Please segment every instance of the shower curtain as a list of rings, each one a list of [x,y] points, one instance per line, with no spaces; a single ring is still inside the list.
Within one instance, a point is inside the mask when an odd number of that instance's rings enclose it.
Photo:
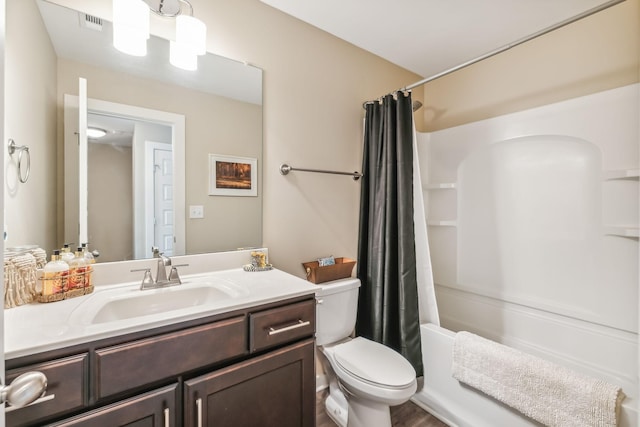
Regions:
[[[433,284],[426,240],[426,228],[421,193],[418,201],[414,200],[414,175],[419,180],[415,183],[420,192],[419,168],[414,167],[415,139],[411,95],[398,92],[396,96],[386,95],[381,103],[375,102],[366,105],[365,132],[361,191],[357,276],[361,282],[356,329],[357,334],[389,346],[402,354],[414,367],[418,376],[423,375],[420,339],[420,324],[419,293],[422,301],[425,292],[418,290],[418,279],[429,282],[433,293]],[[424,322],[435,316],[437,324],[437,310],[430,314],[426,308]],[[416,246],[423,251],[427,247],[427,253],[416,254]],[[416,236],[425,240],[416,245]],[[414,202],[419,203],[419,209],[414,211]],[[413,217],[421,213],[422,220]]]

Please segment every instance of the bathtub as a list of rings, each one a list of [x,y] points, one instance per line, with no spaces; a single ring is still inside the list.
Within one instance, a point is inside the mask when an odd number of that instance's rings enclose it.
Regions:
[[[451,427],[491,427],[502,426],[517,427],[540,426],[543,425],[526,417],[520,413],[481,393],[460,383],[451,376],[452,351],[455,333],[447,329],[431,324],[422,324],[421,329],[421,335],[424,372],[424,382],[422,387],[410,400]],[[619,427],[635,427],[637,423],[637,412],[631,408],[632,402],[624,402]]]

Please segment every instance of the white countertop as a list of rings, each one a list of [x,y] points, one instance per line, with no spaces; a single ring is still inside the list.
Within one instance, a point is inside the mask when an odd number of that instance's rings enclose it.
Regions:
[[[5,310],[5,358],[10,359],[144,330],[277,301],[315,293],[317,286],[300,278],[278,270],[255,272],[246,272],[241,267],[217,271],[182,276],[183,284],[167,288],[139,291],[140,281],[98,286],[92,294],[54,303],[42,304],[35,303]],[[123,295],[131,295],[144,301],[144,296],[164,292],[168,293],[200,284],[204,281],[226,283],[241,291],[235,293],[233,297],[194,306],[119,320],[96,323],[91,321],[97,308],[104,305],[104,302],[115,298],[123,299]]]

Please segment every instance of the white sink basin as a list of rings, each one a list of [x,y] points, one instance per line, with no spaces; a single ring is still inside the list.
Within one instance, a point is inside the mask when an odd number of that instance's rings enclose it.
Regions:
[[[246,287],[223,279],[219,280],[200,280],[188,281],[182,284],[168,287],[141,291],[138,287],[129,286],[94,293],[82,304],[77,307],[72,315],[73,320],[85,325],[97,325],[126,320],[133,320],[147,316],[160,316],[165,318],[187,312],[199,312],[209,308],[232,304],[234,300],[249,295],[249,291]]]
[[[100,308],[92,319],[91,323],[102,323],[144,316],[208,304],[229,299],[234,297],[234,293],[220,287],[206,286],[202,287],[172,288],[142,291],[136,296],[128,296],[108,301]]]

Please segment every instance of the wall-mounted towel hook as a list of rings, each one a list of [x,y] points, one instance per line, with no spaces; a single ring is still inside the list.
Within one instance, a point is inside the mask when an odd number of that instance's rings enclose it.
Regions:
[[[13,139],[9,139],[8,148],[8,152],[11,157],[18,150],[17,170],[18,178],[21,183],[26,183],[29,177],[30,171],[30,154],[28,146],[18,146]],[[26,162],[25,173],[23,174],[22,162],[24,153],[26,153]]]

